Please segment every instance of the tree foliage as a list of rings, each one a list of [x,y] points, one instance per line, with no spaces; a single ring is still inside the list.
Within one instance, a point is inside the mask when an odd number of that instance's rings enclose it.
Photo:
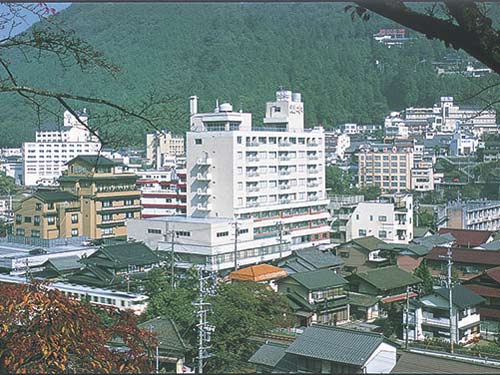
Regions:
[[[151,370],[149,352],[155,346],[155,339],[148,331],[137,328],[135,315],[128,313],[108,313],[109,323],[104,326],[98,315],[88,305],[67,297],[62,292],[47,289],[47,284],[40,281],[24,285],[0,284],[0,373],[90,373],[145,372]],[[116,340],[129,350],[114,349],[110,344]]]
[[[426,263],[426,262],[425,258],[414,271],[413,274],[418,277],[422,280],[422,292],[425,294],[432,292],[433,288],[434,281],[431,273],[429,268]]]

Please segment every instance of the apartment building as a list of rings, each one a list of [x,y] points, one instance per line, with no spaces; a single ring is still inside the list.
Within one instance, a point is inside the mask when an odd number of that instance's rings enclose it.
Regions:
[[[129,218],[139,218],[141,209],[140,200],[140,192],[136,188],[137,175],[124,171],[122,166],[105,157],[94,155],[86,155],[73,158],[67,165],[68,169],[59,179],[60,188],[56,190],[40,190],[22,201],[15,213],[14,233],[19,236],[49,239],[85,236],[92,239],[115,237],[123,237],[127,235],[125,220]]]
[[[500,201],[493,201],[482,199],[481,200],[459,201],[448,202],[446,206],[438,207],[437,215],[438,217],[437,222],[439,227],[443,227],[460,229],[479,230],[486,230],[493,231],[500,230]]]
[[[362,134],[372,134],[379,131],[383,130],[383,126],[378,124],[363,124],[349,123],[345,123],[347,124],[342,124],[340,127],[342,133],[345,134],[349,135]]]
[[[177,215],[185,216],[187,211],[186,178],[186,169],[180,169],[171,168],[164,170],[149,170],[136,172],[139,178],[136,184],[141,193],[142,218],[146,218]]]
[[[23,143],[22,152],[23,162],[24,160],[23,181],[26,186],[46,185],[56,185],[58,178],[66,167],[66,163],[70,160],[79,155],[86,155],[97,154],[101,146],[99,140],[68,111],[65,111],[62,126],[52,123],[41,125],[35,136],[35,142],[27,142]],[[87,125],[88,121],[88,116],[84,108],[84,112],[78,114],[80,121]]]
[[[172,241],[176,259],[176,267],[183,269],[188,269],[195,265],[202,265],[209,271],[218,271],[234,269],[236,264],[241,267],[264,262],[291,255],[289,234],[282,234],[281,243],[277,237],[259,237],[254,234],[255,222],[251,219],[234,220],[227,218],[210,217],[206,218],[173,216],[163,216],[144,219],[127,220],[128,234],[128,240],[142,241],[152,249],[168,252],[172,251]]]
[[[335,162],[338,160],[345,160],[345,151],[349,148],[350,144],[350,139],[349,135],[345,134],[340,134],[336,132],[332,131],[325,131],[325,156],[327,162]]]
[[[227,103],[217,106],[214,113],[197,113],[197,97],[191,97],[191,130],[187,134],[187,215],[202,218],[222,217],[254,220],[253,232],[256,238],[277,237],[281,230],[291,233],[293,249],[329,243],[329,214],[327,210],[328,201],[325,190],[325,176],[324,133],[322,128],[304,129],[304,106],[300,94],[282,90],[276,93],[276,100],[267,104],[263,126],[253,127],[251,113],[233,112],[231,105]]]
[[[440,339],[450,341],[450,336],[454,343],[465,344],[480,336],[480,319],[479,306],[484,300],[482,297],[461,285],[452,286],[452,298],[453,304],[451,317],[453,328],[450,335],[450,309],[449,288],[443,288],[436,289],[429,295],[411,301],[408,317],[408,338],[410,341],[421,340],[428,338]],[[403,314],[403,324],[406,325],[406,314]],[[404,337],[406,337],[407,331],[403,330]]]
[[[413,146],[404,145],[374,144],[364,144],[359,147],[359,152],[356,154],[358,158],[358,183],[360,187],[377,186],[384,192],[403,192],[411,189],[411,171],[414,165],[413,154]]]
[[[359,238],[373,236],[386,242],[408,244],[413,238],[413,197],[409,194],[397,194],[391,195],[381,195],[376,201],[362,201],[352,204],[347,204],[339,209],[337,229],[341,233],[340,237],[346,242]]]
[[[435,181],[434,170],[432,161],[423,161],[414,162],[414,166],[411,171],[411,186],[412,190],[419,191],[433,191],[435,186]]]
[[[181,156],[185,154],[184,138],[179,136],[174,136],[169,131],[164,130],[151,133],[146,135],[146,156],[148,163],[153,164],[158,168],[163,167],[168,160],[177,156]]]

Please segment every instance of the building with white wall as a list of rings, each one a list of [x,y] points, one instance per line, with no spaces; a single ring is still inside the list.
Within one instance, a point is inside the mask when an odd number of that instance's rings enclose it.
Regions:
[[[168,164],[169,160],[178,156],[183,156],[185,153],[184,138],[179,136],[175,136],[171,133],[165,130],[152,133],[146,135],[146,156],[148,163],[152,164],[157,168],[161,168]]]
[[[267,103],[264,126],[252,127],[252,117],[250,113],[234,112],[228,103],[218,105],[213,113],[197,113],[197,97],[191,97],[190,130],[187,135],[187,215],[202,218],[223,218],[254,219],[254,238],[278,237],[280,231],[291,232],[293,249],[329,243],[329,217],[325,187],[324,133],[322,128],[304,129],[304,108],[300,94],[282,90],[277,92],[275,101]]]
[[[139,177],[136,183],[141,192],[142,218],[169,216],[175,215],[186,216],[186,169],[179,169],[171,168],[164,170],[148,170],[135,172]]]
[[[363,201],[353,205],[347,205],[341,217],[343,224],[339,228],[339,230],[345,231],[345,243],[355,239],[370,236],[374,236],[386,242],[406,244],[410,242],[413,238],[413,197],[409,194],[395,194],[393,195],[382,195],[377,201]]]
[[[204,265],[208,271],[217,271],[235,269],[235,253],[238,267],[265,262],[291,255],[291,251],[289,245],[291,236],[285,234],[282,238],[281,244],[277,237],[259,237],[253,234],[256,223],[251,219],[235,220],[224,218],[205,218],[170,216],[145,219],[135,219],[127,221],[128,233],[128,240],[144,241],[151,249],[168,252],[172,250],[172,235],[174,236],[173,243],[176,259],[176,267],[186,269],[196,265]],[[236,230],[238,230],[238,238],[235,242]]]
[[[325,155],[327,163],[333,163],[338,160],[345,160],[345,152],[350,146],[350,136],[346,134],[339,133],[334,131],[325,131]]]
[[[500,230],[500,201],[493,201],[482,199],[483,200],[461,201],[448,202],[445,206],[438,207],[437,214],[438,227],[473,230],[482,230],[495,231]]]
[[[22,152],[24,164],[24,184],[28,186],[45,185],[53,185],[57,184],[57,179],[65,168],[68,161],[80,155],[89,155],[98,153],[101,146],[100,141],[67,110],[64,114],[64,118],[63,127],[56,124],[46,124],[40,127],[40,130],[36,131],[36,137],[35,142],[27,142],[23,143]],[[85,110],[79,116],[80,120],[87,125],[88,117]]]

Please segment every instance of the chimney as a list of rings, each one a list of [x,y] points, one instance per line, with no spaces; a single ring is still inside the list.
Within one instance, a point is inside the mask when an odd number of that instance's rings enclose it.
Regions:
[[[190,102],[190,116],[196,115],[198,110],[198,102],[197,104],[198,97],[196,96],[192,96],[189,98]]]

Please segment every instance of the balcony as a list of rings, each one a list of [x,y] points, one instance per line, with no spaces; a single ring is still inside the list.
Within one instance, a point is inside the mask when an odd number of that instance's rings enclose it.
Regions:
[[[309,169],[307,170],[308,174],[318,174],[319,172],[319,170],[317,169]]]
[[[309,201],[315,201],[319,199],[319,197],[315,195],[309,195],[308,198]]]
[[[246,203],[246,207],[258,207],[259,205],[260,204],[256,201],[250,201]]]
[[[319,185],[319,183],[317,182],[309,182],[308,184],[307,182],[307,187],[311,188],[316,187],[320,186]]]
[[[450,324],[450,322],[448,318],[439,318],[429,317],[424,315],[422,319],[422,323],[428,325],[448,328]]]
[[[287,176],[291,174],[291,172],[287,170],[280,170],[279,173],[280,176]]]
[[[251,193],[254,192],[258,192],[260,190],[258,186],[248,186],[246,190],[246,191]]]
[[[279,158],[280,161],[288,161],[292,159],[289,156],[285,155],[280,155]]]
[[[293,145],[292,144],[292,143],[288,141],[280,141],[279,144],[279,146],[285,147]]]
[[[212,210],[212,205],[210,204],[199,204],[196,206],[197,210],[202,211],[208,211]]]
[[[212,159],[210,158],[201,158],[197,160],[197,164],[200,165],[211,165],[212,163]]]
[[[246,173],[246,176],[249,177],[258,177],[259,175],[260,174],[256,171],[250,171]]]
[[[212,190],[210,189],[197,189],[197,192],[196,192],[198,195],[207,196],[212,194]]]
[[[289,190],[291,187],[288,185],[280,185],[279,188],[279,190]]]
[[[309,142],[308,141],[307,146],[314,147],[316,147],[320,145],[316,142]]]
[[[197,180],[202,181],[208,181],[212,180],[212,175],[209,173],[204,174],[198,173],[196,177]]]
[[[315,155],[307,155],[307,159],[310,160],[318,160],[319,158],[319,156]]]
[[[256,156],[250,156],[246,158],[246,161],[249,162],[258,162],[261,160]]]
[[[246,145],[248,147],[256,147],[260,145],[260,142],[256,141],[249,141],[251,142],[247,142]]]
[[[292,201],[288,198],[282,198],[284,199],[280,199],[279,202],[281,204],[287,204],[291,202]]]

